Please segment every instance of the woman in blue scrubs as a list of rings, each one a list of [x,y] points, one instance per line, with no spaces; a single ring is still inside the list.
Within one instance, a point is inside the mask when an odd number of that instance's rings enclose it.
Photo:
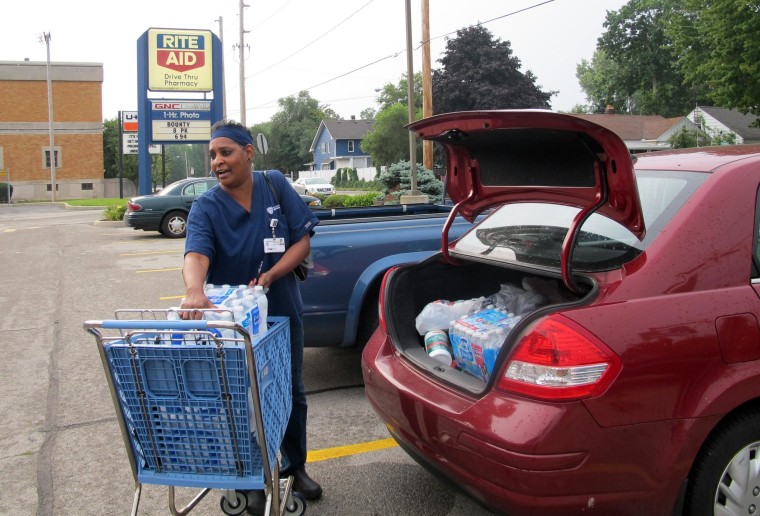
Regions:
[[[261,172],[252,172],[253,140],[249,129],[234,121],[220,121],[213,126],[209,150],[211,169],[218,179],[219,184],[195,199],[189,214],[183,272],[186,293],[182,308],[214,308],[204,293],[204,283],[261,285],[268,289],[269,315],[290,317],[292,376],[292,410],[281,448],[282,454],[282,476],[294,475],[294,489],[310,500],[319,499],[323,489],[305,473],[307,404],[302,375],[303,365],[303,331],[302,318],[303,306],[297,279],[293,271],[310,252],[310,237],[319,221],[279,171],[268,173],[278,197],[273,194]]]

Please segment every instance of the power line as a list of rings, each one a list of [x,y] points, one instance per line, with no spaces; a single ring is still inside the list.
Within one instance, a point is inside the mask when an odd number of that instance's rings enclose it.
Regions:
[[[529,6],[525,8],[510,12],[485,21],[472,24],[444,34],[430,38],[429,42],[455,33],[463,29],[471,27],[480,26],[536,8],[553,2],[556,0],[548,0]],[[300,88],[299,91],[307,91],[329,83],[363,69],[374,65],[385,60],[398,57],[401,53],[405,53],[407,49],[403,49],[396,52],[349,71],[336,76],[314,85],[304,88]],[[277,100],[270,101],[254,106],[248,109],[256,109],[270,106]],[[293,56],[291,55],[266,69],[267,70],[287,59]],[[421,42],[419,46],[414,49],[418,49],[427,42]],[[359,9],[361,10],[374,0],[372,0]],[[297,92],[285,96],[285,97],[297,94]],[[357,9],[349,18],[358,12]],[[331,32],[337,26],[330,30]],[[264,72],[262,71],[256,73]]]
[[[299,49],[287,56],[271,65],[248,76],[245,78],[251,78],[264,72],[278,65],[296,55],[310,46],[334,30],[342,25],[355,15],[374,1],[375,0],[370,0],[347,17],[329,30]]]

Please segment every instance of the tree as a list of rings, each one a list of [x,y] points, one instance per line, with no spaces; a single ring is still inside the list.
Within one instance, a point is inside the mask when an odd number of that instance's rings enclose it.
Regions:
[[[379,111],[381,111],[396,104],[402,104],[408,107],[408,81],[405,73],[396,85],[388,83],[384,86],[377,97],[377,101],[380,106]],[[422,77],[421,72],[414,74],[413,94],[415,110],[422,106]]]
[[[745,114],[750,113],[760,116],[760,47],[758,43],[760,35],[760,5],[756,2],[736,0],[683,0],[683,6],[673,17],[666,30],[678,54],[678,63],[686,82],[694,87],[706,85],[709,97],[717,105],[728,108],[736,108]],[[760,127],[760,117],[753,125]]]
[[[609,71],[607,97],[611,98],[618,113],[657,114],[667,117],[677,116],[687,112],[704,97],[700,87],[690,88],[685,85],[683,75],[677,65],[677,56],[672,41],[666,31],[683,0],[631,0],[618,11],[608,11],[604,25],[606,30],[598,40],[597,49],[603,52],[603,58],[593,66],[596,75],[601,76]],[[581,84],[591,100],[599,97],[599,91],[588,90]]]
[[[619,113],[628,113],[628,96],[622,85],[620,66],[613,60],[609,58],[603,49],[597,48],[590,62],[584,59],[576,67],[576,77],[589,102],[588,111],[592,113],[603,113],[610,104]]]
[[[364,108],[360,113],[360,119],[365,120],[374,120],[378,111],[373,108]]]
[[[432,72],[433,106],[434,113],[481,109],[532,108],[550,108],[550,99],[557,92],[544,92],[536,84],[536,78],[531,71],[520,72],[521,61],[513,55],[510,42],[497,39],[483,26],[473,26],[457,31],[456,37],[448,41],[443,57],[438,60],[442,67]]]
[[[375,123],[372,130],[364,138],[361,145],[362,151],[371,155],[373,162],[379,165],[388,165],[395,162],[409,159],[409,133],[405,126],[409,123],[408,100],[408,82],[405,74],[396,85],[389,83],[384,85],[377,98],[380,108],[375,117]],[[415,119],[419,119],[421,115],[422,103],[422,77],[420,72],[414,75],[414,87]],[[418,144],[418,152],[421,152],[421,144]]]
[[[120,122],[118,116],[103,122],[103,144],[104,178],[119,178],[119,152]],[[138,159],[137,155],[126,154],[122,156],[122,162],[123,178],[130,180],[137,184],[138,174]]]
[[[379,180],[386,185],[386,201],[397,202],[402,195],[407,195],[411,193],[411,170],[409,161],[401,161],[392,164],[379,176]],[[432,172],[420,165],[417,165],[416,180],[418,190],[429,196],[430,203],[440,203],[442,198],[443,184],[440,180],[436,178]]]
[[[378,165],[388,165],[395,162],[409,159],[409,132],[404,126],[409,123],[408,106],[398,103],[382,109],[377,115],[373,129],[366,134],[361,144],[362,151],[371,155],[373,162]],[[416,117],[417,119],[421,114],[419,109]]]
[[[271,118],[271,134],[269,140],[269,154],[267,162],[269,167],[278,169],[284,172],[297,171],[304,168],[304,164],[312,161],[313,157],[309,150],[320,123],[324,119],[335,119],[339,118],[335,112],[326,106],[320,105],[318,101],[312,98],[307,91],[301,91],[298,95],[279,99],[278,103],[281,109]]]

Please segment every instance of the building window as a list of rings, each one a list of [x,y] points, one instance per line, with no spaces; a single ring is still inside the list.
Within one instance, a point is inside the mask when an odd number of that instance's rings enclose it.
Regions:
[[[93,190],[93,183],[82,183],[81,186],[81,190],[85,191],[86,190]]]
[[[47,191],[50,192],[52,191],[52,186],[49,182],[46,186],[47,187]],[[59,183],[56,183],[56,192],[60,191],[59,190]]]
[[[348,143],[348,152],[354,152],[354,141],[352,140],[348,140],[347,145]]]
[[[327,153],[330,153],[331,151],[331,143],[329,142],[327,142]]]
[[[50,148],[43,148],[43,168],[51,168],[51,163]],[[55,156],[55,164],[56,168],[61,167],[61,153],[60,148],[56,147],[54,152]]]

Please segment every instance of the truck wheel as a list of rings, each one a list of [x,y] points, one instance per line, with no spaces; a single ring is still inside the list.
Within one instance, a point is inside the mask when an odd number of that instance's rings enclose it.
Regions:
[[[161,225],[161,233],[165,236],[171,238],[181,238],[186,236],[187,215],[183,212],[179,211],[172,211],[163,218]]]
[[[757,501],[760,494],[760,411],[755,410],[740,414],[727,421],[708,438],[696,460],[689,479],[684,508],[684,514],[693,516],[700,515],[727,514],[752,514],[757,508]]]

